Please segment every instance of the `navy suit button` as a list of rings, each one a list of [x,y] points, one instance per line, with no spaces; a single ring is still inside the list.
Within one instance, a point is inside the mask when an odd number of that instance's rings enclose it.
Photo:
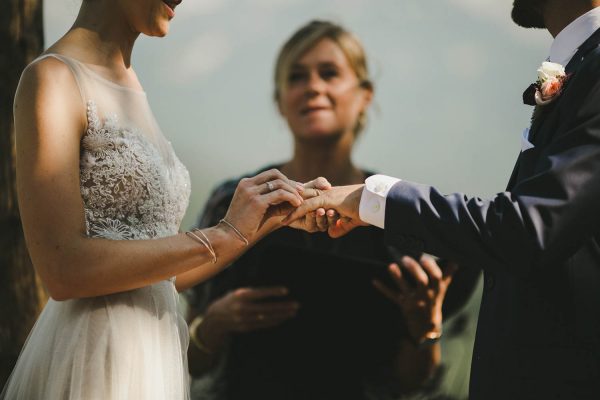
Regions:
[[[495,280],[494,276],[490,273],[486,273],[484,284],[485,291],[486,290],[490,291],[494,288],[495,284]]]

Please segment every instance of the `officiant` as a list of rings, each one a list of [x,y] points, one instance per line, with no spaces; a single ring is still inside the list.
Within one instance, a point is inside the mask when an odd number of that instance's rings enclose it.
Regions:
[[[189,293],[191,307],[189,362],[191,375],[202,378],[194,383],[192,391],[197,399],[314,399],[325,398],[363,399],[404,393],[417,389],[430,379],[440,362],[440,338],[442,334],[442,305],[456,266],[442,266],[429,257],[406,258],[399,266],[399,255],[384,245],[383,230],[364,226],[339,240],[332,240],[323,232],[312,234],[291,229],[282,229],[268,236],[225,271]],[[348,185],[362,182],[374,173],[357,167],[352,160],[352,149],[366,126],[367,112],[374,94],[374,86],[369,76],[365,52],[358,39],[342,27],[327,21],[312,21],[295,32],[282,48],[276,61],[274,79],[274,99],[293,136],[294,148],[292,160],[262,169],[278,168],[291,179],[302,183],[323,175],[334,185]],[[227,208],[237,183],[238,179],[223,184],[214,191],[198,223],[201,228],[221,219]],[[462,275],[460,291],[443,309],[453,313],[466,300],[477,278],[477,274]],[[324,231],[335,215],[317,214],[312,231]]]

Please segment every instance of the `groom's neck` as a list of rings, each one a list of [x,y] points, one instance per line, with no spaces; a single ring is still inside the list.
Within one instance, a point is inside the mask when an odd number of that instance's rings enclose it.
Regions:
[[[554,38],[567,26],[576,19],[594,8],[600,6],[600,0],[592,0],[588,1],[580,0],[548,0],[544,9],[544,21],[547,29]]]

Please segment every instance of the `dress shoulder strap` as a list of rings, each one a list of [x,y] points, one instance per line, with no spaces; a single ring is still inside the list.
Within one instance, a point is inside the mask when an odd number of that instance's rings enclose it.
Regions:
[[[80,62],[70,57],[55,53],[47,53],[35,59],[32,64],[43,59],[51,57],[56,59],[62,62],[68,66],[72,73],[79,90],[81,96],[85,105],[88,99],[88,94],[86,89],[85,78],[85,72]]]

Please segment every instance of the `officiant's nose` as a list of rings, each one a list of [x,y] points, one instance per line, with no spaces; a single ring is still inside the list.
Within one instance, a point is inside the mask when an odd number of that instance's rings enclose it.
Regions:
[[[324,92],[326,83],[317,71],[310,73],[307,82],[305,90],[305,94],[309,97],[320,94]]]

